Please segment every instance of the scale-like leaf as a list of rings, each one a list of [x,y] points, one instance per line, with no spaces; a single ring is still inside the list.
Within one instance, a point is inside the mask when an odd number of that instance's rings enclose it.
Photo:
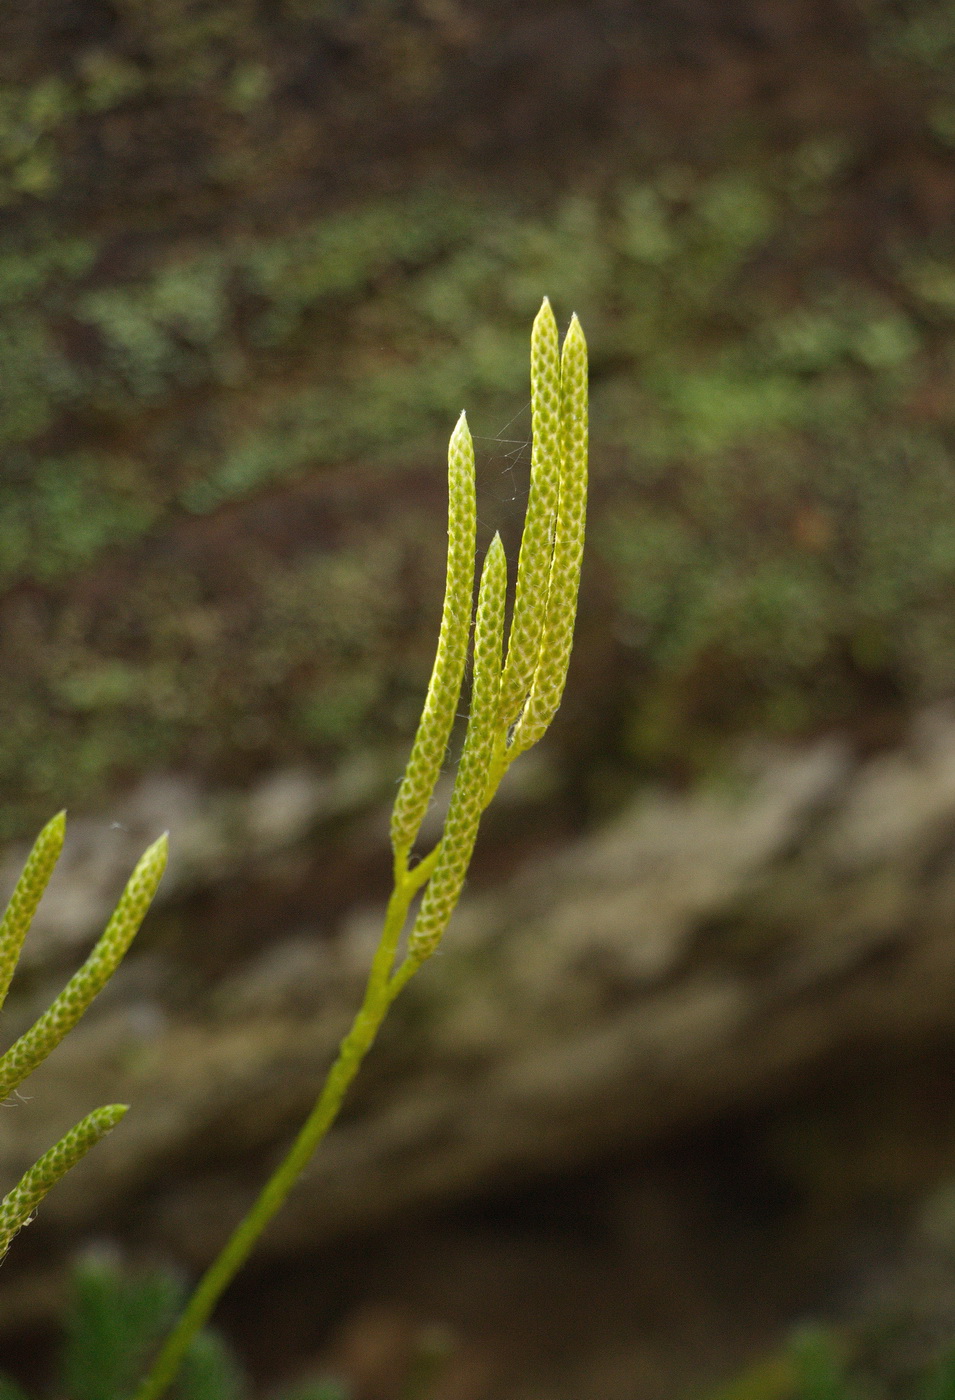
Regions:
[[[391,823],[391,838],[396,857],[405,861],[427,811],[444,759],[460,698],[472,616],[476,522],[475,477],[473,445],[464,412],[451,435],[448,458],[448,546],[446,588],[435,661],[416,737],[394,806]]]
[[[5,1098],[45,1059],[75,1025],[117,968],[139,928],[152,900],[165,868],[168,849],[167,836],[163,835],[147,849],[137,864],[106,928],[90,956],[49,1008],[19,1040],[0,1059],[0,1099]]]
[[[419,961],[430,954],[441,938],[457,902],[471,857],[484,804],[487,774],[500,724],[498,708],[500,689],[504,612],[507,580],[506,559],[500,536],[496,534],[488,551],[483,568],[475,621],[474,674],[468,727],[435,868],[427,887],[409,942],[409,953]]]
[[[545,297],[533,327],[531,345],[532,448],[530,486],[519,555],[514,607],[501,686],[500,712],[503,725],[508,726],[518,718],[527,697],[539,659],[553,549],[555,522],[561,485],[561,412],[559,330],[549,302]]]
[[[572,646],[585,533],[588,471],[588,372],[586,340],[576,315],[572,318],[563,346],[561,360],[561,409],[562,465],[560,493],[539,658],[529,696],[510,745],[515,756],[540,740],[556,714],[563,693]]]
[[[0,1201],[0,1260],[5,1255],[13,1238],[30,1220],[36,1207],[59,1180],[73,1166],[120,1121],[127,1111],[127,1105],[108,1105],[94,1111],[82,1120],[24,1174],[17,1186]]]
[[[23,944],[42,896],[50,879],[62,849],[65,830],[65,812],[60,811],[40,832],[15,887],[0,926],[0,1008],[4,1004]]]

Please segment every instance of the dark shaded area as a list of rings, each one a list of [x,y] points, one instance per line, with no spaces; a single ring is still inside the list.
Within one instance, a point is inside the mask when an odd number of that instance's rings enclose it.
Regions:
[[[693,1391],[751,1369],[754,1395],[786,1394],[768,1365],[796,1321],[822,1313],[837,1321],[875,1375],[904,1385],[948,1342],[955,1317],[950,1261],[954,1237],[937,1223],[955,1173],[955,1126],[949,1109],[955,1054],[952,1042],[934,1042],[890,1058],[868,1056],[828,1065],[768,1103],[708,1123],[637,1155],[622,1151],[577,1172],[534,1179],[442,1212],[412,1215],[390,1228],[244,1273],[220,1315],[250,1372],[266,1390],[304,1373],[346,1378],[358,1400],[397,1396],[417,1340],[439,1329],[450,1338],[451,1357],[437,1396],[541,1395],[560,1400],[578,1393],[640,1397]],[[0,1350],[0,1364],[37,1386],[52,1366],[57,1343],[48,1328]]]

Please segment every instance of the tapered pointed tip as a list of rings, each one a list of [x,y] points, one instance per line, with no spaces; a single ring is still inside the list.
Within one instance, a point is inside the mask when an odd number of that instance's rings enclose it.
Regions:
[[[43,826],[34,844],[33,857],[39,856],[50,872],[55,865],[63,848],[65,839],[66,817],[66,810],[61,810]]]
[[[83,1149],[83,1153],[110,1133],[126,1115],[129,1109],[129,1104],[111,1104],[102,1106],[91,1113],[77,1125],[75,1131],[86,1139]]]
[[[549,298],[545,296],[542,301],[540,308],[535,318],[534,329],[538,330],[545,325],[550,329],[552,325],[556,333],[556,322],[554,314]]]
[[[578,317],[575,312],[571,318],[562,348],[562,362],[566,362],[566,357],[571,356],[579,357],[586,361],[588,351],[586,339]]]
[[[502,582],[506,581],[506,574],[507,562],[503,542],[499,532],[496,532],[487,550],[481,575],[494,576],[501,575]]]
[[[466,415],[466,411],[462,410],[452,432],[449,445],[452,449],[462,443],[470,442],[470,433]]]
[[[167,864],[169,845],[169,832],[164,832],[148,847],[141,857],[138,863],[140,867],[149,866],[158,867],[160,875]]]
[[[108,1129],[119,1123],[129,1110],[129,1104],[113,1104],[101,1107],[96,1113],[100,1125]]]

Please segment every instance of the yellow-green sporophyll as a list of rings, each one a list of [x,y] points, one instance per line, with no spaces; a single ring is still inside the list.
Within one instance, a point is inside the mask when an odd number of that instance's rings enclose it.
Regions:
[[[476,609],[474,603],[476,505],[473,445],[464,413],[451,434],[448,462],[449,496],[447,583],[436,657],[416,738],[394,807],[390,832],[394,856],[394,886],[362,1003],[314,1107],[287,1156],[205,1274],[134,1400],[157,1400],[174,1379],[195,1335],[279,1208],[337,1116],[345,1094],[399,990],[438,946],[461,894],[481,817],[512,760],[542,738],[559,705],[568,669],[584,540],[587,485],[587,348],[579,321],[573,316],[561,350],[554,315],[546,298],[534,323],[531,354],[532,450],[531,485],[518,564],[515,597],[506,656],[503,651],[507,564],[501,539],[495,535],[484,560]],[[469,719],[442,835],[434,849],[413,864],[412,851],[435,790],[459,705],[472,622],[474,631]],[[414,898],[424,891],[401,958],[398,953]]]
[[[103,933],[86,962],[37,1022],[0,1058],[0,1101],[13,1092],[45,1059],[75,1025],[118,966],[142,923],[166,866],[167,841],[164,835],[143,853]],[[120,1121],[126,1111],[125,1105],[106,1105],[90,1113],[35,1163],[0,1203],[0,1260],[6,1253],[14,1236],[31,1218],[36,1207],[56,1182]],[[0,925],[0,1007],[5,1001],[27,932],[62,850],[65,831],[65,813],[60,813],[43,828],[28,858]]]

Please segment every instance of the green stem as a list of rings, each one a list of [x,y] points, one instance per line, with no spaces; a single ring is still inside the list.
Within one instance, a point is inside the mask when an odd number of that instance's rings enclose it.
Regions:
[[[409,857],[437,780],[459,697],[470,623],[474,541],[473,450],[463,414],[449,450],[449,576],[436,661],[421,723],[392,817],[394,886],[360,1010],[344,1039],[316,1103],[289,1152],[200,1282],[134,1400],[157,1400],[175,1378],[191,1344],[336,1119],[349,1086],[372,1045],[393,1000],[438,944],[460,895],[481,816],[514,758],[543,735],[561,699],[572,635],[584,528],[586,481],[586,344],[575,316],[557,364],[556,325],[547,302],[535,323],[536,349],[532,349],[533,461],[549,463],[536,477],[521,546],[515,607],[504,677],[513,682],[501,705],[501,656],[507,564],[497,535],[486,556],[474,622],[474,687],[466,737],[443,836],[430,854],[409,870]],[[395,967],[400,942],[413,898],[431,878],[403,961]],[[563,445],[568,465],[556,481]],[[518,722],[508,745],[508,730],[513,720]]]
[[[170,1334],[133,1400],[157,1400],[175,1379],[195,1336],[204,1327],[223,1292],[247,1259],[268,1224],[277,1213],[337,1117],[350,1084],[371,1047],[390,1006],[411,972],[400,979],[391,976],[398,944],[412,898],[433,869],[437,849],[397,881],[388,906],[380,942],[373,960],[362,1005],[343,1041],[315,1105],[286,1156],[199,1283],[177,1324]]]

